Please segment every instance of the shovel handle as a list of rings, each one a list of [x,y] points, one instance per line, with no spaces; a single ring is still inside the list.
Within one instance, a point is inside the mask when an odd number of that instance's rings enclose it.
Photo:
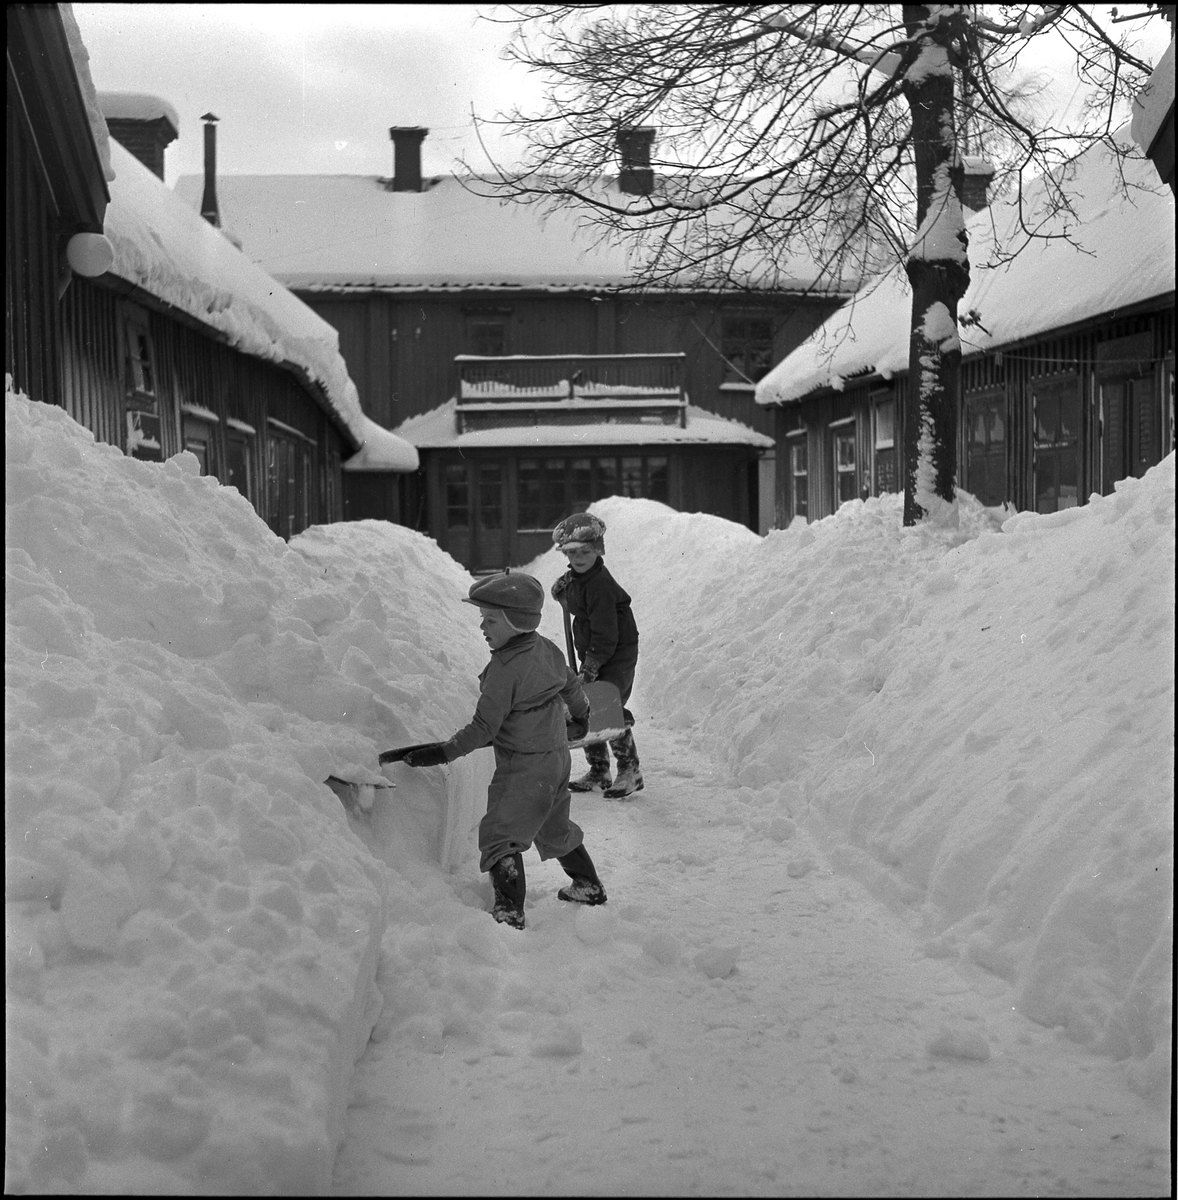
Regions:
[[[572,633],[571,617],[567,605],[562,597],[560,601],[562,608],[569,667],[576,672],[579,668],[576,656]]]

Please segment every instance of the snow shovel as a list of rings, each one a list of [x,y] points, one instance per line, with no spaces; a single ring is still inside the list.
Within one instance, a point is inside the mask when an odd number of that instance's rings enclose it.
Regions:
[[[581,684],[590,705],[589,730],[582,738],[568,743],[570,748],[577,748],[609,741],[622,736],[626,728],[624,714],[619,689],[607,680]],[[562,603],[569,666],[577,669],[577,660],[572,637],[571,620],[567,607]]]
[[[393,762],[402,762],[406,755],[413,751],[437,744],[433,742],[405,746],[384,751],[378,757],[378,762],[382,765]]]

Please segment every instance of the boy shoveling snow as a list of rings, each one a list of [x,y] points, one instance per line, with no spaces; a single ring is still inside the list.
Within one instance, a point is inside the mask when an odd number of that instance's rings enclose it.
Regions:
[[[502,573],[475,582],[463,602],[479,607],[483,635],[491,649],[491,660],[480,675],[480,696],[472,721],[445,742],[426,744],[407,753],[402,760],[412,767],[442,765],[491,743],[497,764],[488,792],[487,811],[479,826],[480,869],[490,873],[495,896],[492,917],[517,929],[524,929],[525,872],[521,853],[534,843],[542,860],[556,857],[573,882],[558,892],[559,899],[591,905],[605,904],[607,896],[584,845],[582,829],[570,819],[570,741],[585,735],[590,711],[578,675],[570,669],[558,647],[537,633],[544,599],[543,584],[523,573]],[[567,727],[562,700],[573,719]]]
[[[576,513],[562,520],[553,531],[553,543],[569,560],[569,569],[552,584],[552,595],[571,615],[575,651],[582,657],[580,677],[586,684],[599,680],[616,685],[623,705],[628,701],[634,684],[639,636],[629,596],[603,565],[605,522],[591,513]],[[644,783],[632,730],[635,718],[628,708],[623,708],[625,730],[608,742],[617,762],[617,778],[611,778],[609,750],[602,743],[584,746],[589,772],[569,784],[574,793],[601,789],[605,798],[624,799],[643,789]]]

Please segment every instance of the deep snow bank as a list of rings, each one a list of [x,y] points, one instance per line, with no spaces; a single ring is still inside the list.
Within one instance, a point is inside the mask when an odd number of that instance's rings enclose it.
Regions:
[[[1141,480],[1127,480],[1109,497],[1050,516],[986,510],[965,493],[943,522],[903,530],[900,497],[850,502],[830,519],[757,538],[741,527],[643,501],[610,499],[592,506],[607,521],[606,562],[631,595],[642,636],[634,707],[640,722],[651,715],[692,733],[766,806],[784,797],[839,864],[854,871],[888,901],[921,915],[928,953],[985,969],[1026,1015],[1128,1064],[1138,1089],[1168,1096],[1172,950],[1173,790],[1174,455]],[[560,572],[564,559],[550,551],[533,566],[546,583]],[[564,639],[550,613],[543,631]]]
[[[469,716],[485,649],[461,597],[469,577],[427,538],[383,523],[307,532],[294,550],[273,536],[238,492],[201,476],[188,454],[159,465],[138,462],[95,440],[60,409],[9,396],[6,401],[6,897],[8,1056],[6,1191],[309,1193],[328,1188],[354,1061],[365,1045],[380,1006],[373,975],[389,905],[403,904],[411,884],[375,859],[353,833],[340,801],[322,782],[330,772],[374,782],[375,753],[388,745],[450,731]],[[422,862],[436,853],[441,813],[438,782],[421,774],[398,789],[399,845]],[[452,665],[444,688],[433,677]]]

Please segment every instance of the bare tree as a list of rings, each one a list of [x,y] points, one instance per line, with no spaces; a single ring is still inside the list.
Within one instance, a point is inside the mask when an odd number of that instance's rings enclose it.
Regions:
[[[579,206],[606,236],[630,239],[639,286],[797,288],[799,272],[823,290],[851,290],[872,273],[901,262],[911,283],[910,401],[904,439],[906,525],[955,495],[959,364],[956,309],[969,281],[968,242],[962,208],[963,177],[970,154],[986,156],[996,170],[995,185],[1021,202],[1023,180],[1043,176],[1055,210],[1070,208],[1061,164],[1097,140],[1123,155],[1127,147],[1113,138],[1118,116],[1151,71],[1095,19],[1089,5],[636,4],[632,5],[563,4],[511,7],[509,56],[542,75],[547,85],[540,113],[507,113],[502,122],[526,136],[528,149],[519,169],[495,168],[489,190],[518,200]],[[1088,99],[1069,124],[1037,108],[1019,72],[1020,55],[1048,36],[1066,48]],[[614,173],[619,140],[639,136],[657,126],[659,147],[641,194],[622,194],[603,185]],[[1026,239],[1044,233],[1024,219]]]

